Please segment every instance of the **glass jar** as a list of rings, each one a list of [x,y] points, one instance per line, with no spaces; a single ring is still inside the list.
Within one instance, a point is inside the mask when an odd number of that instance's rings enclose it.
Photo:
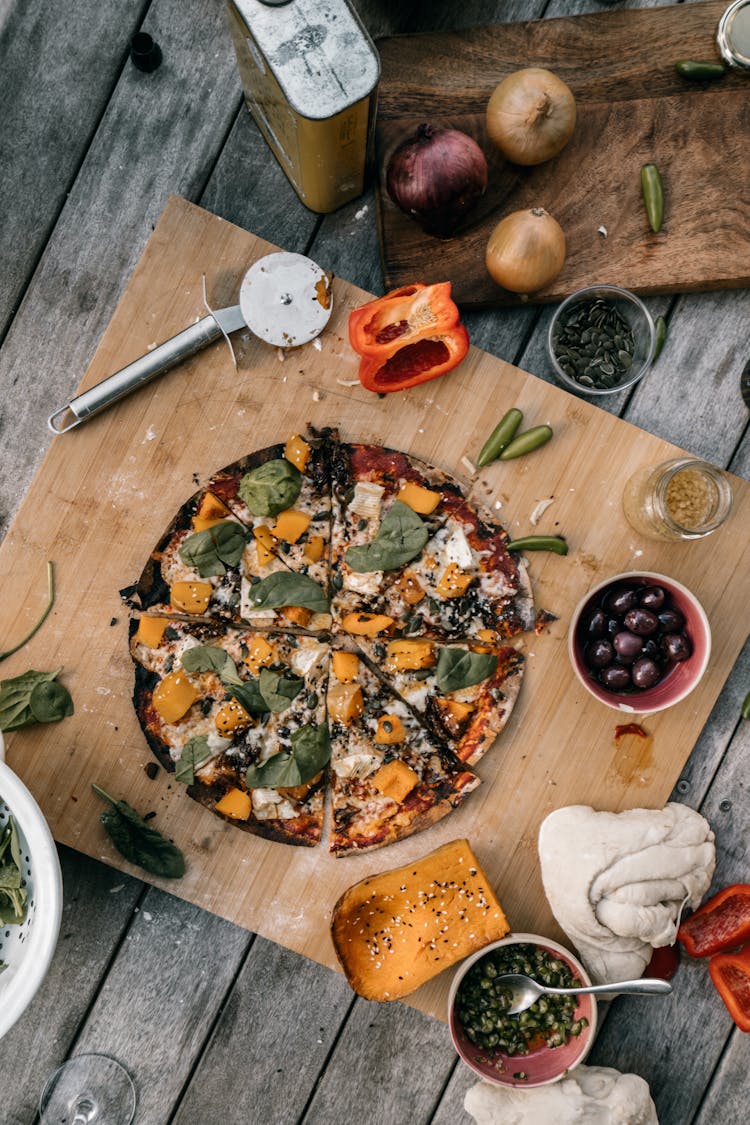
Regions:
[[[717,32],[717,43],[724,62],[734,69],[750,71],[750,0],[734,0],[724,12],[719,22]]]
[[[732,501],[731,489],[726,475],[712,464],[685,456],[637,471],[626,483],[623,495],[623,507],[627,520],[636,531],[649,538],[675,541],[700,539],[716,530],[723,522],[729,513]]]

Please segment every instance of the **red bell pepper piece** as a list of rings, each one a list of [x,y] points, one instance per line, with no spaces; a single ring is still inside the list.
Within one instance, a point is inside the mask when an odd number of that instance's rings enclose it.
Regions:
[[[737,947],[750,940],[750,884],[733,884],[716,894],[680,925],[677,936],[692,957],[710,956]]]
[[[453,369],[466,355],[469,344],[468,333],[459,320],[459,310],[450,297],[451,285],[447,282],[428,286],[419,283],[399,288],[354,310],[350,315],[349,332],[351,345],[362,357],[359,370],[360,381],[367,389],[380,393],[401,390],[435,378]]]
[[[721,953],[711,957],[708,963],[709,972],[714,984],[736,1025],[744,1032],[750,1032],[750,944],[743,947],[739,952]]]

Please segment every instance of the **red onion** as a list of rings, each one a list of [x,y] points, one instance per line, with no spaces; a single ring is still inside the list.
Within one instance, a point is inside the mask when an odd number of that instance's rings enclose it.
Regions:
[[[388,193],[398,208],[417,220],[426,232],[442,238],[449,238],[486,190],[488,174],[485,156],[477,143],[463,132],[453,129],[435,129],[429,124],[420,124],[414,137],[402,143],[393,154],[387,168],[386,183]]]

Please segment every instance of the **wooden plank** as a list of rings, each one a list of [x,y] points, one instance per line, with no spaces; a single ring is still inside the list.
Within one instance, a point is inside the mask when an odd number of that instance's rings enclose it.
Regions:
[[[540,885],[533,844],[539,822],[552,807],[585,799],[602,808],[663,802],[746,636],[734,608],[750,577],[746,539],[731,529],[743,527],[750,489],[736,481],[737,503],[717,562],[711,541],[678,552],[656,543],[636,543],[619,510],[617,495],[625,469],[665,459],[674,448],[476,350],[454,376],[406,395],[374,401],[361,389],[342,388],[336,378],[349,378],[357,365],[344,340],[347,313],[363,294],[337,280],[334,316],[320,352],[310,347],[284,361],[258,343],[240,341],[240,379],[227,380],[227,356],[217,347],[54,444],[0,555],[0,574],[14,573],[20,600],[32,616],[47,557],[59,563],[60,591],[54,616],[24,653],[24,664],[64,663],[79,709],[60,728],[34,728],[9,738],[10,762],[30,784],[60,840],[121,865],[101,834],[89,782],[94,780],[136,804],[155,797],[142,769],[147,752],[129,703],[131,672],[116,591],[137,576],[148,551],[194,482],[248,450],[248,425],[259,447],[309,421],[323,425],[334,413],[346,436],[389,441],[455,471],[486,435],[486,400],[500,413],[506,401],[520,404],[529,419],[550,419],[557,435],[542,455],[487,470],[476,490],[486,503],[501,495],[502,516],[511,531],[528,530],[528,515],[551,483],[558,501],[555,515],[575,546],[569,558],[535,558],[530,566],[539,602],[567,619],[574,603],[598,576],[632,565],[669,572],[696,588],[715,626],[712,668],[686,705],[647,720],[658,751],[644,781],[618,775],[612,735],[616,716],[584,695],[567,667],[564,624],[527,642],[528,670],[521,700],[499,747],[479,768],[485,783],[466,805],[425,835],[373,854],[339,862],[320,851],[287,848],[247,837],[187,802],[160,777],[157,825],[176,838],[189,855],[189,872],[172,891],[285,943],[327,964],[335,961],[326,935],[327,910],[346,885],[372,871],[404,862],[457,835],[470,834],[516,928],[549,929],[552,924]],[[197,262],[210,269],[216,304],[230,299],[248,262],[268,248],[253,237],[176,198],[169,204],[87,375],[88,384],[144,349],[157,329],[166,336],[191,320],[200,308]],[[417,995],[416,1003],[442,1015],[445,980]],[[580,766],[596,745],[601,770],[592,780]],[[608,520],[592,526],[587,511],[608,511]],[[307,911],[312,882],[322,909]],[[731,592],[723,577],[735,568]],[[584,747],[579,736],[582,720],[588,733]],[[8,631],[8,608],[0,626]]]
[[[142,0],[124,0],[114,21],[109,7],[98,0],[79,0],[74,21],[62,6],[29,0],[5,0],[0,17],[0,54],[3,78],[0,88],[0,196],[3,200],[3,220],[0,226],[0,338],[5,331],[52,230],[125,59],[128,39],[138,29],[145,5]]]
[[[354,999],[347,985],[339,975],[259,938],[253,944],[175,1116],[174,1125],[220,1120],[228,1125],[244,1125],[248,1120],[284,1125],[298,1122]]]
[[[32,1003],[18,1022],[3,1038],[0,1053],[0,1090],[2,1094],[2,1120],[5,1125],[25,1125],[34,1120],[39,1098],[47,1077],[64,1061],[81,1023],[108,973],[110,960],[128,927],[143,887],[139,881],[62,847],[60,855],[64,886],[63,912],[59,940],[50,969]]]

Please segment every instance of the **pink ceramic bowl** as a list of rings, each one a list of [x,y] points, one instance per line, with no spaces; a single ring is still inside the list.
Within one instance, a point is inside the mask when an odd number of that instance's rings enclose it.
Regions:
[[[654,713],[672,706],[687,696],[700,681],[708,664],[711,647],[711,635],[708,619],[700,603],[686,587],[670,577],[653,572],[633,571],[614,575],[592,588],[578,604],[572,615],[568,636],[568,652],[574,671],[587,691],[605,705],[623,712],[639,714]],[[685,630],[692,644],[692,654],[687,660],[674,664],[660,681],[652,687],[628,692],[617,692],[607,689],[595,679],[583,661],[584,640],[580,637],[579,622],[594,608],[605,590],[618,585],[636,583],[661,586],[669,595],[672,605],[682,613],[686,620]]]
[[[581,995],[575,1014],[576,1019],[587,1018],[588,1024],[577,1038],[571,1037],[565,1045],[553,1049],[542,1045],[526,1055],[508,1056],[497,1050],[487,1050],[470,1043],[457,1016],[455,1001],[461,982],[469,969],[490,951],[498,948],[521,943],[535,945],[559,957],[586,986],[591,983],[586,971],[574,955],[553,940],[534,934],[518,933],[487,945],[462,963],[453,980],[448,1000],[449,1027],[454,1046],[462,1060],[480,1077],[494,1084],[511,1087],[527,1088],[551,1084],[561,1079],[572,1069],[584,1060],[594,1042],[597,1024],[597,1007],[595,995]],[[527,1077],[514,1077],[523,1072]]]

